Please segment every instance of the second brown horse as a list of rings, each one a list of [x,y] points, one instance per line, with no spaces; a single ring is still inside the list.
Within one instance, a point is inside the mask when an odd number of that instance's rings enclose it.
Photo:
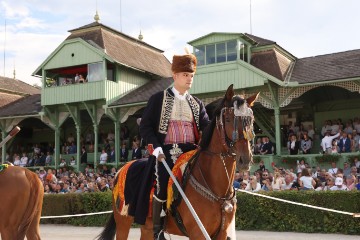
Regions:
[[[0,231],[2,240],[23,240],[26,236],[28,240],[39,240],[40,238],[39,226],[43,200],[44,190],[43,186],[39,178],[36,174],[25,168],[14,166],[9,166],[0,172]]]

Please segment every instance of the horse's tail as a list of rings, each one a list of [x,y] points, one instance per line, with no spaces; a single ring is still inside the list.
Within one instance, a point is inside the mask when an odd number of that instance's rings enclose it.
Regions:
[[[107,222],[102,232],[97,236],[97,240],[110,240],[114,239],[116,231],[116,223],[114,217],[114,212],[113,212]]]
[[[40,209],[37,209],[38,205],[41,200],[39,196],[42,196],[43,193],[39,192],[43,189],[40,186],[41,183],[36,175],[32,172],[30,170],[24,169],[25,173],[25,175],[30,184],[30,188],[29,189],[30,193],[29,198],[28,200],[24,199],[24,201],[28,201],[27,207],[25,212],[22,218],[22,221],[19,226],[18,231],[18,236],[25,236],[27,231],[35,216],[37,212],[42,210],[40,205]]]

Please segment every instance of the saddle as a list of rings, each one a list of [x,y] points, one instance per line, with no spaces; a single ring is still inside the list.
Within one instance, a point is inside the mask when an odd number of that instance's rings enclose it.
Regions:
[[[120,169],[115,181],[116,184],[113,191],[113,200],[116,206],[116,210],[120,212],[121,215],[132,215],[133,211],[131,209],[137,204],[138,196],[134,196],[143,190],[142,178],[144,177],[146,169],[146,165],[150,165],[149,160],[133,160]],[[179,156],[172,170],[173,173],[180,185],[185,185],[188,174],[184,174],[188,170],[189,161],[193,159],[198,150],[192,150]],[[169,177],[167,196],[167,209],[170,210],[172,204],[178,203],[181,197],[175,185],[173,180]],[[155,188],[156,182],[152,181],[150,191],[147,190],[149,195],[145,196],[149,198],[146,216],[151,218],[152,210],[152,200]],[[132,189],[128,189],[130,185]]]

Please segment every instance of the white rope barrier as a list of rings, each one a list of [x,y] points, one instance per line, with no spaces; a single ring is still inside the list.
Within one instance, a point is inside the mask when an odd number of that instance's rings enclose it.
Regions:
[[[344,211],[340,211],[338,210],[320,207],[315,206],[296,202],[291,201],[274,197],[269,196],[261,194],[251,192],[240,189],[235,189],[236,191],[241,192],[248,194],[257,196],[274,200],[291,204],[320,210],[337,213],[347,215],[353,216],[355,218],[360,218],[360,213],[352,213]],[[41,219],[63,218],[74,217],[88,216],[113,213],[112,212],[114,211],[105,211],[101,212],[91,213],[80,214],[70,215],[50,216],[42,216]]]
[[[68,215],[52,216],[42,216],[41,219],[45,219],[58,218],[62,218],[75,217],[88,216],[104,214],[112,213],[114,211],[102,211],[104,212],[88,213],[82,214]]]
[[[253,195],[270,199],[274,200],[291,204],[296,205],[312,208],[326,211],[331,212],[339,213],[340,214],[349,215],[355,217],[355,218],[360,217],[360,213],[353,213],[342,211],[327,208],[319,207],[315,206],[301,203],[291,201],[273,197],[256,193],[251,192],[240,189],[236,189],[236,191],[245,193]]]

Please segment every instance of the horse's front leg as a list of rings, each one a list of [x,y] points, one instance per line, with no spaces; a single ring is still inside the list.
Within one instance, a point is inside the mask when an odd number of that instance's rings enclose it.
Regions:
[[[152,218],[147,218],[145,224],[146,225],[141,226],[141,239],[139,240],[149,240],[153,239],[153,227]]]

